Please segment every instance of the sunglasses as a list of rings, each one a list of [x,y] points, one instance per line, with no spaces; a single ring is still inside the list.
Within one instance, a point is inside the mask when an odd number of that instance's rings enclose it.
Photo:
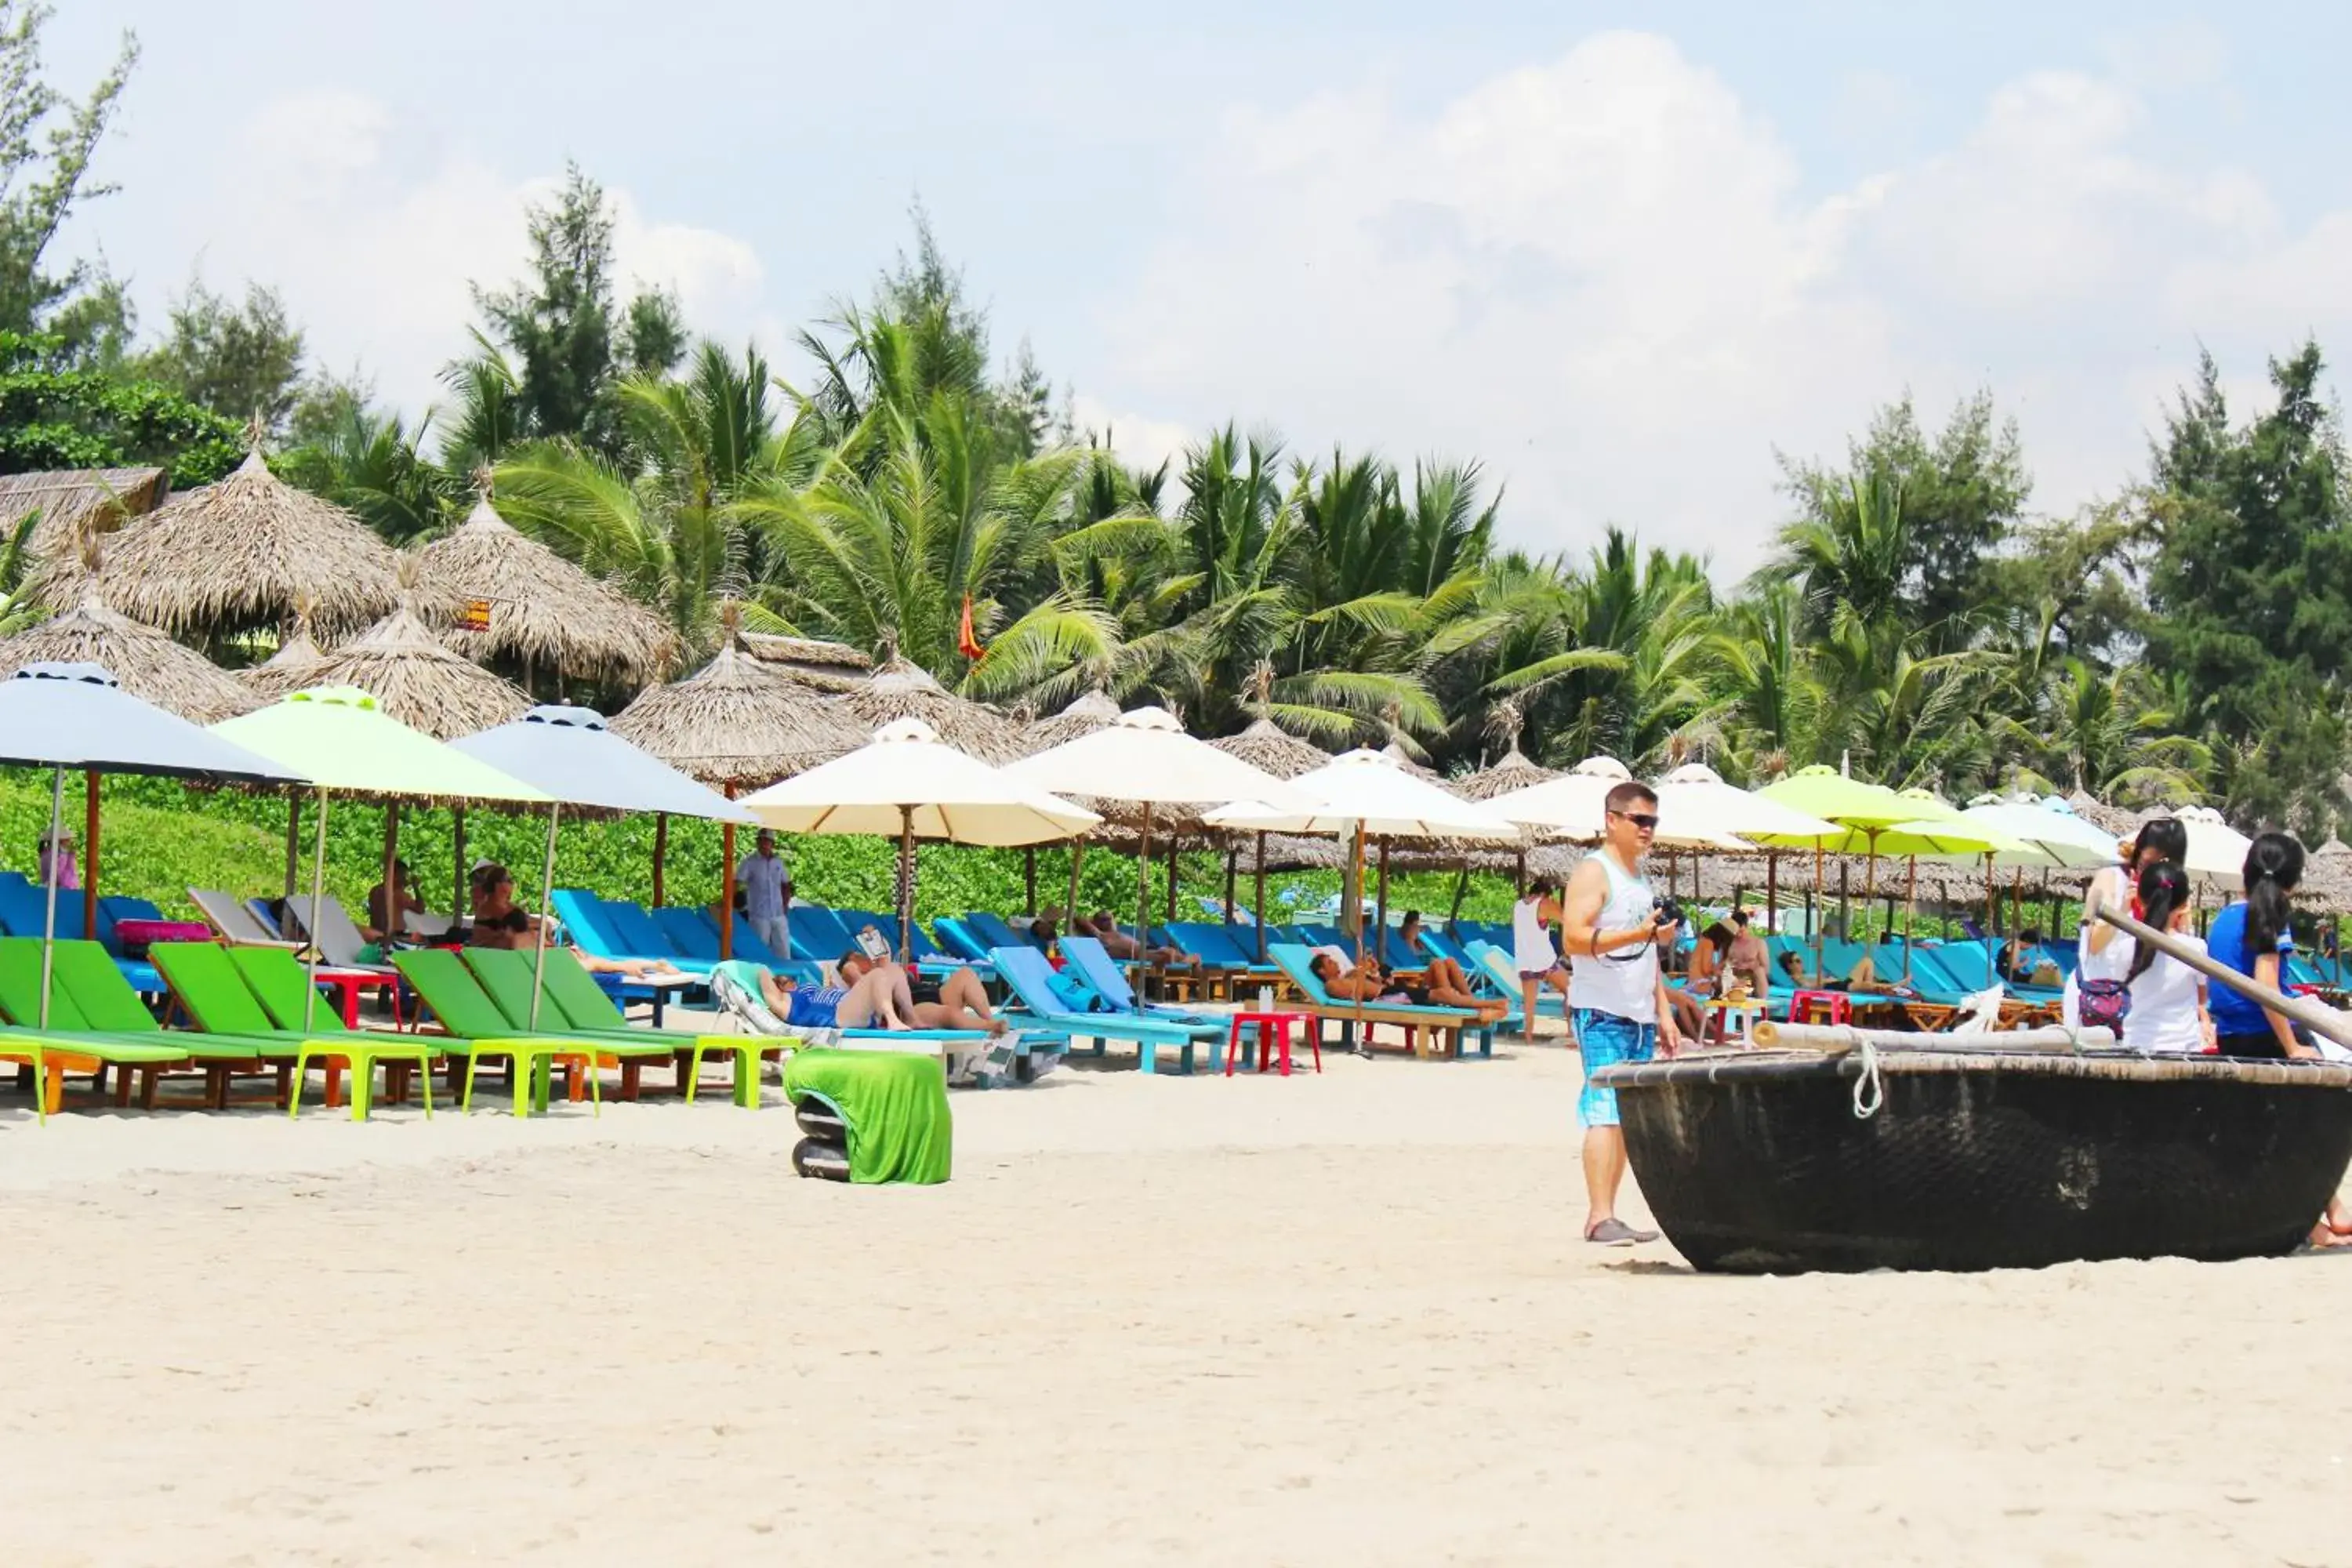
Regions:
[[[1654,833],[1659,824],[1659,817],[1654,814],[1613,812],[1609,814],[1621,817],[1630,822],[1639,829]]]

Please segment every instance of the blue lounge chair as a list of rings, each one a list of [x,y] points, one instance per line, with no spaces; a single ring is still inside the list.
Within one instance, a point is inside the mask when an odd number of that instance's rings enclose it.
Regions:
[[[1173,1022],[1221,1034],[1230,1030],[1231,1017],[1210,1016],[1166,1004],[1146,1003],[1139,1009],[1136,994],[1118,962],[1112,958],[1097,939],[1074,936],[1062,938],[1060,946],[1066,966],[1057,978],[1066,983],[1075,975],[1101,1005],[1088,1007],[1089,1012],[1116,1011]]]
[[[696,959],[681,952],[646,910],[632,902],[599,899],[597,902],[607,925],[626,950],[620,955],[659,960],[706,980],[715,960]]]
[[[1353,1028],[1363,1026],[1367,1048],[1372,1042],[1372,1029],[1382,1023],[1406,1030],[1409,1047],[1418,1054],[1418,1036],[1424,1029],[1441,1041],[1451,1039],[1451,1055],[1463,1057],[1465,1038],[1475,1038],[1481,1057],[1492,1056],[1492,1026],[1480,1021],[1477,1014],[1461,1009],[1377,1002],[1358,1002],[1334,997],[1312,970],[1312,950],[1303,945],[1282,943],[1270,946],[1269,954],[1306,1000],[1303,1008],[1318,1021],[1336,1020],[1343,1025],[1342,1041],[1351,1041]]]
[[[1504,1022],[1526,1032],[1524,995],[1510,955],[1501,948],[1483,941],[1472,941],[1464,951],[1471,961],[1463,967],[1475,983],[1484,982],[1483,991],[1506,1002],[1509,1009]],[[1539,1016],[1565,1017],[1568,1005],[1554,988],[1538,987],[1537,1006]]]
[[[990,952],[989,945],[961,921],[954,917],[941,916],[934,920],[932,929],[939,942],[950,956],[962,958],[971,963],[987,962]]]
[[[1087,1004],[1101,1002],[1094,994],[1055,973],[1042,952],[1031,948],[1000,947],[992,951],[991,961],[1024,1011],[1045,1028],[1060,1031],[1073,1039],[1093,1039],[1099,1057],[1109,1041],[1131,1042],[1137,1047],[1139,1069],[1145,1074],[1157,1073],[1159,1050],[1170,1047],[1180,1050],[1180,1071],[1192,1072],[1194,1047],[1205,1042],[1209,1048],[1211,1071],[1221,1064],[1224,1025],[1206,1028]]]
[[[1269,980],[1278,975],[1278,968],[1269,961],[1261,965],[1255,957],[1256,932],[1249,928],[1235,929],[1207,922],[1180,922],[1168,929],[1179,946],[1200,956],[1206,966]]]
[[[992,948],[1010,946],[1042,951],[1025,927],[1018,930],[1001,917],[988,911],[968,911],[961,920],[967,931]]]

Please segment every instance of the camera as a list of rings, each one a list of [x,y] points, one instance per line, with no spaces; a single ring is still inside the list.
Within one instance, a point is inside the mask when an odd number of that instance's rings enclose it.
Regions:
[[[1682,923],[1684,920],[1684,910],[1677,900],[1670,897],[1662,897],[1654,900],[1654,923]]]

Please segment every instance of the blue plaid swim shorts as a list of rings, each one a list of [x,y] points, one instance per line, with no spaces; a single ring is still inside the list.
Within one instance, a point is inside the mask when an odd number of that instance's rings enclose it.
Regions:
[[[1585,1080],[1578,1105],[1579,1121],[1586,1127],[1620,1125],[1617,1094],[1613,1089],[1592,1086],[1591,1077],[1601,1068],[1621,1062],[1646,1062],[1654,1057],[1657,1034],[1655,1026],[1595,1009],[1580,1008],[1574,1011],[1574,1023]]]

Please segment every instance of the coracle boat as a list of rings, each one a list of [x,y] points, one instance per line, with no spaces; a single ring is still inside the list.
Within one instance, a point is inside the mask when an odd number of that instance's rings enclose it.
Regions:
[[[1737,1273],[2039,1267],[2064,1261],[2175,1257],[2214,1261],[2289,1253],[2304,1241],[2352,1161],[2352,1068],[2319,1063],[1981,1048],[1748,1051],[1601,1068],[1592,1081],[1616,1089],[1631,1166],[1662,1229],[1696,1269]]]

